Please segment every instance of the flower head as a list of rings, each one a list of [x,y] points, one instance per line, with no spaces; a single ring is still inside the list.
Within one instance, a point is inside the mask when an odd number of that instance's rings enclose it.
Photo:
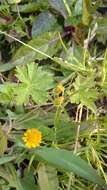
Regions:
[[[24,134],[22,138],[25,143],[26,147],[30,148],[34,148],[40,146],[41,141],[42,137],[42,134],[41,133],[38,129],[34,128],[30,128],[32,129],[28,129]]]
[[[56,93],[59,94],[64,92],[64,86],[62,84],[58,84],[55,90]]]
[[[57,97],[55,100],[54,104],[57,106],[61,106],[63,104],[64,100],[64,96],[59,96],[61,97]]]

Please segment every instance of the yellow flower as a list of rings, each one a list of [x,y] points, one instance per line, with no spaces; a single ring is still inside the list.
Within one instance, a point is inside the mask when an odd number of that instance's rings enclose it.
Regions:
[[[34,148],[40,146],[41,141],[42,137],[42,134],[41,133],[38,129],[34,128],[30,128],[32,129],[28,129],[24,134],[22,138],[25,143],[26,147],[30,148]]]
[[[54,104],[57,106],[61,106],[63,104],[64,100],[64,96],[59,96],[61,97],[57,97],[55,100]]]
[[[62,84],[58,84],[55,90],[56,93],[59,94],[64,92],[64,86]]]

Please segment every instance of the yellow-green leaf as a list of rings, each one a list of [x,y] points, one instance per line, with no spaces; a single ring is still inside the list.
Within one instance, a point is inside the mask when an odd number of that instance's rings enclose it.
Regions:
[[[54,190],[58,190],[58,183],[57,172],[55,168],[51,166],[44,164],[40,164],[38,171],[38,180],[40,188],[42,190],[46,189],[47,190],[51,190],[49,189]]]
[[[83,14],[82,18],[83,24],[88,26],[90,24],[91,18],[90,9],[89,11],[90,7],[90,1],[88,0],[83,0]]]
[[[3,155],[7,148],[7,137],[3,130],[2,129],[0,125],[0,156]]]

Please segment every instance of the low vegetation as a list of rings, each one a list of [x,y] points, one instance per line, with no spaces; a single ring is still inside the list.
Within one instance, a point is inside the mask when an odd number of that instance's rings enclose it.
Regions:
[[[107,95],[107,51],[106,47],[107,43],[107,4],[106,0],[48,0],[1,0],[0,7],[0,109],[0,190],[90,190],[107,190]]]

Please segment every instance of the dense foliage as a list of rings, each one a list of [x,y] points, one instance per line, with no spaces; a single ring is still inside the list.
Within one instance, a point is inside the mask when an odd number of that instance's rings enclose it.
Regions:
[[[107,51],[106,47],[107,43],[107,0],[10,0],[1,0],[0,7],[0,109],[0,190],[81,190],[100,190],[107,189],[107,121]]]

